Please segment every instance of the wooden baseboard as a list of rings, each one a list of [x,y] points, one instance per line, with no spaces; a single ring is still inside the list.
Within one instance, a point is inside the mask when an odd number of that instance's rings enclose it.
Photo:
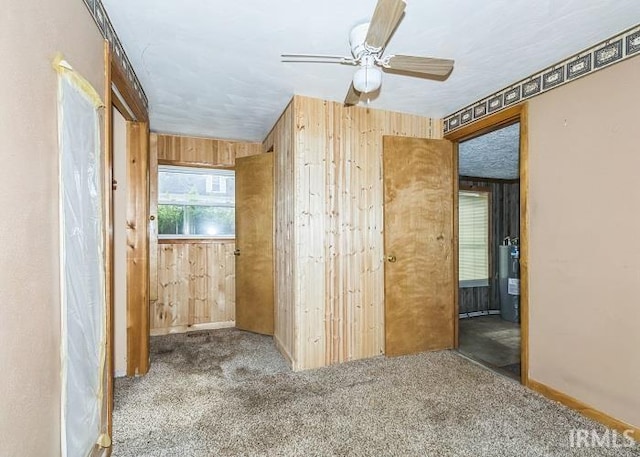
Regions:
[[[583,415],[600,423],[612,429],[623,432],[631,429],[633,437],[637,443],[640,443],[640,428],[627,423],[618,419],[612,417],[607,414],[568,395],[554,389],[546,385],[529,378],[527,386],[531,389],[550,399],[558,402],[572,409],[577,411]]]
[[[227,321],[223,322],[205,323],[198,324],[178,326],[170,327],[166,328],[150,329],[150,336],[158,336],[170,334],[181,333],[185,333],[194,331],[209,330],[221,329],[226,328],[231,328],[235,327],[235,321]]]
[[[293,370],[293,363],[292,358],[291,356],[277,336],[274,334],[273,338],[275,343],[276,347],[283,356],[285,359],[290,368]]]

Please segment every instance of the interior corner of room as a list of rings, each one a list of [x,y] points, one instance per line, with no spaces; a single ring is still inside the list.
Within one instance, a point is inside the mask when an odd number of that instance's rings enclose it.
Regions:
[[[640,90],[640,5],[632,0],[566,3],[572,16],[557,8],[499,8],[497,1],[461,14],[459,6],[406,0],[368,0],[297,5],[284,1],[224,5],[235,15],[223,16],[216,1],[145,5],[109,0],[60,0],[42,3],[11,0],[1,23],[0,49],[17,69],[2,73],[0,143],[3,154],[0,232],[6,242],[0,264],[2,304],[0,365],[8,371],[0,380],[0,456],[263,455],[429,454],[637,455],[640,438],[640,374],[637,285],[640,279],[640,215],[635,175],[640,166],[636,135]],[[574,446],[586,429],[591,449]],[[284,54],[292,44],[316,54]]]

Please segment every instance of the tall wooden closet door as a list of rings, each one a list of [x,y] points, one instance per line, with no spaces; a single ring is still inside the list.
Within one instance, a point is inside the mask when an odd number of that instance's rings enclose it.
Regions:
[[[454,347],[454,302],[455,298],[454,251],[454,194],[455,190],[453,146],[450,141],[395,137],[384,137],[383,167],[384,177],[384,240],[386,257],[385,270],[385,354],[390,355],[400,355]]]
[[[236,159],[236,328],[263,334],[274,335],[274,281],[273,258],[273,154],[267,153]]]

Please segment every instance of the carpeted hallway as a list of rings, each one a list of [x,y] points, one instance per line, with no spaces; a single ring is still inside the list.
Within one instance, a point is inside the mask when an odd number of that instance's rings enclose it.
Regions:
[[[299,373],[290,371],[269,337],[229,329],[152,338],[152,365],[150,373],[142,378],[116,380],[113,440],[113,456],[181,456],[471,456],[639,456],[640,449],[569,448],[570,429],[604,429],[597,424],[514,383],[449,351],[388,359],[382,357]]]

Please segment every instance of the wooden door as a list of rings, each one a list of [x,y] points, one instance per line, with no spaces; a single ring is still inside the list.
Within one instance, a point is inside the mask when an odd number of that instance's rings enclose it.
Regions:
[[[236,159],[236,328],[273,336],[274,328],[274,293],[273,258],[273,154],[267,153]]]
[[[385,354],[390,355],[400,355],[453,347],[454,341],[454,300],[455,294],[454,255],[454,171],[454,160],[452,143],[445,140],[433,140],[399,137],[383,137],[384,205],[385,283]]]

